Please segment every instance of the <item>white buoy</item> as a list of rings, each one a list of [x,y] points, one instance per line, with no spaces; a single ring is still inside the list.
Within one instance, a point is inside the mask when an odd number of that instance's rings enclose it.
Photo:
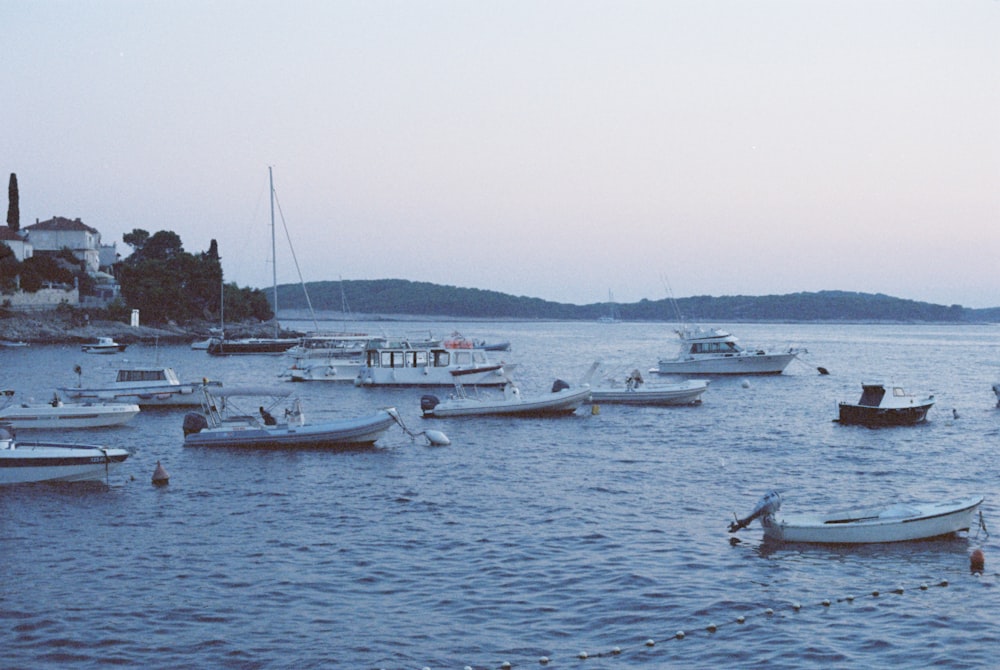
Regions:
[[[450,440],[443,432],[436,430],[428,430],[423,433],[432,446],[448,446],[451,444]]]
[[[750,387],[750,381],[747,379],[743,379],[742,378],[741,383],[742,388],[747,389],[751,388]]]

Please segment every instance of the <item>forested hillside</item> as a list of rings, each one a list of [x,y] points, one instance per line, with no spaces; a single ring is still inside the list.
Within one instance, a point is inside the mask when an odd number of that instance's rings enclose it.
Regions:
[[[915,322],[1000,322],[1000,308],[973,309],[955,305],[945,306],[875,294],[835,291],[817,292],[762,296],[697,296],[676,299],[676,305],[667,299],[615,304],[617,315],[623,320],[677,321],[679,313],[685,320],[768,321],[888,321]],[[373,315],[398,315],[506,319],[547,319],[592,320],[610,314],[610,303],[574,305],[492,291],[394,279],[379,280],[327,281],[305,284],[314,310]],[[278,286],[280,309],[307,309],[307,304],[302,285]]]

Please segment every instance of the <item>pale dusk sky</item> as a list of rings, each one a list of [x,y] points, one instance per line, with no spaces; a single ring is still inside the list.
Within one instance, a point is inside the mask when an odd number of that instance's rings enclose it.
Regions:
[[[104,0],[0,2],[0,175],[19,177],[21,227],[58,215],[82,220],[127,254],[121,235],[135,228],[175,231],[193,253],[217,239],[227,280],[265,288],[271,283],[267,169],[273,167],[278,200],[305,281],[396,278],[478,288],[578,304],[666,298],[665,278],[676,295],[760,295],[831,289],[879,293],[942,304],[1000,307],[1000,4],[997,0],[881,1],[381,1],[251,2]],[[279,213],[277,274],[280,283],[298,282]]]

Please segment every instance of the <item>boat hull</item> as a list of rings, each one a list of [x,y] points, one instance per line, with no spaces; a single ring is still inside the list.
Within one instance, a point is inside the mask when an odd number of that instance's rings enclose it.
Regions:
[[[432,408],[424,411],[424,416],[437,418],[475,416],[499,416],[534,417],[572,414],[583,404],[589,400],[590,388],[565,389],[535,398],[502,399],[498,400],[471,398],[456,398],[443,401]]]
[[[592,403],[617,404],[651,406],[665,406],[697,404],[701,402],[701,395],[708,389],[708,381],[701,381],[691,380],[683,384],[660,387],[641,387],[637,389],[593,389],[591,396]]]
[[[797,353],[755,353],[747,352],[738,354],[700,357],[688,357],[673,359],[660,359],[658,366],[650,371],[663,375],[779,375],[797,357]]]
[[[54,406],[47,404],[11,406],[0,412],[0,422],[10,424],[16,429],[55,429],[96,428],[122,425],[136,416],[140,411],[140,407],[135,404],[103,403],[94,404],[83,403]]]
[[[199,407],[201,403],[199,391],[202,385],[193,383],[178,385],[164,385],[145,388],[127,389],[119,389],[97,388],[88,389],[64,387],[58,390],[66,397],[77,400],[86,401],[96,401],[135,404],[141,408],[162,407]]]
[[[886,543],[927,539],[948,535],[967,530],[974,524],[974,517],[984,499],[980,497],[939,503],[916,505],[898,505],[882,508],[852,510],[828,515],[798,515],[779,518],[768,516],[761,519],[765,538],[774,541],[798,543],[849,544]]]
[[[28,443],[18,442],[15,449],[0,449],[0,485],[41,482],[103,481],[128,458],[128,452],[122,449],[104,448],[96,446],[70,445],[51,443]]]
[[[458,369],[445,367],[404,367],[400,368],[362,367],[354,383],[359,386],[395,386],[428,387],[454,386],[456,382],[470,386],[503,386],[509,382],[508,374],[514,366],[489,365],[479,368]]]
[[[857,405],[845,403],[839,403],[839,422],[843,424],[871,426],[893,426],[914,425],[925,421],[929,410],[933,407],[933,402],[905,407],[888,408]]]
[[[225,423],[216,428],[208,428],[185,436],[184,446],[255,448],[313,448],[364,445],[369,445],[377,441],[396,421],[387,411],[381,411],[376,414],[366,417],[303,425],[280,424],[275,426],[229,425]]]
[[[297,382],[322,381],[329,382],[354,383],[364,366],[360,363],[344,362],[315,362],[311,363],[300,363],[290,368],[287,372],[290,381]]]
[[[209,355],[219,356],[263,354],[275,355],[283,354],[300,342],[298,338],[259,338],[243,340],[227,340],[211,342],[206,349]]]

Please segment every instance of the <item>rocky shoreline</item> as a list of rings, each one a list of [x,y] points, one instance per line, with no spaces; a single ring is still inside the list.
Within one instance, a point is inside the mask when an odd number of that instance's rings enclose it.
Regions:
[[[77,312],[67,313],[56,311],[25,313],[12,313],[0,318],[0,340],[7,342],[22,342],[30,344],[80,344],[94,341],[99,337],[111,337],[121,344],[147,343],[180,344],[206,339],[213,334],[212,330],[217,324],[201,322],[181,326],[173,323],[163,326],[142,326],[134,327],[127,323],[117,321],[93,319],[85,313]],[[258,322],[246,324],[227,324],[226,333],[229,337],[273,336],[273,326]],[[291,334],[284,330],[283,335]]]

